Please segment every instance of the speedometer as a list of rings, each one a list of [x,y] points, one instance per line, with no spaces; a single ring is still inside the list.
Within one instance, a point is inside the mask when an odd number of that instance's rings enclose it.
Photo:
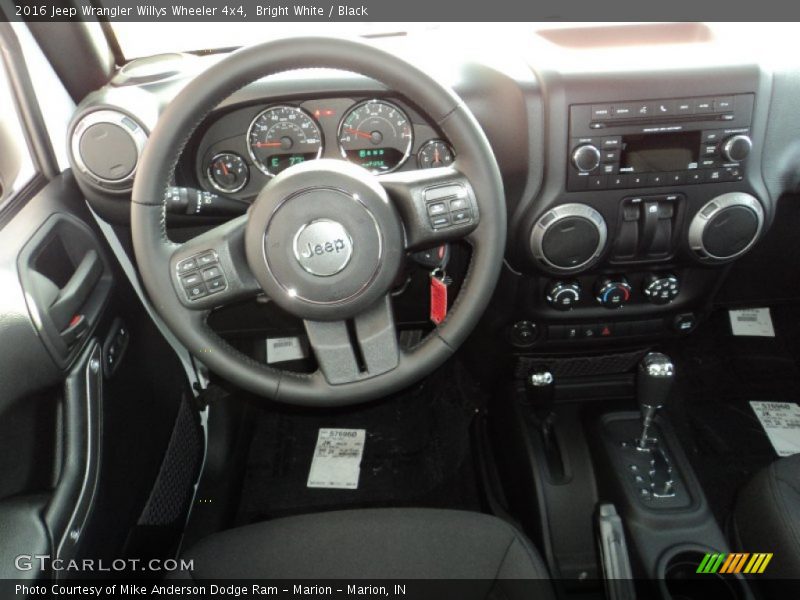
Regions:
[[[250,156],[256,166],[268,176],[276,175],[288,167],[305,161],[320,158],[323,148],[321,131],[312,117],[299,108],[288,106],[276,106],[259,113],[252,122],[248,131],[248,147]]]
[[[342,156],[354,163],[366,168],[374,173],[385,173],[395,170],[405,162],[411,150],[413,139],[412,126],[406,114],[398,107],[391,103],[379,100],[370,100],[357,105],[346,113],[341,122],[339,130],[339,144]]]

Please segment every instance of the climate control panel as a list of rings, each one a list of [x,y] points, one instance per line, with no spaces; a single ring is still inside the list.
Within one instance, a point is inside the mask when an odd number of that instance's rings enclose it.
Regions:
[[[611,275],[598,277],[592,286],[591,294],[584,294],[584,284],[577,280],[553,280],[545,287],[544,296],[546,303],[551,307],[560,311],[568,311],[582,307],[598,306],[612,310],[621,309],[630,302],[663,305],[669,304],[679,298],[680,286],[678,276],[670,272],[652,273],[635,276],[639,283],[638,290],[625,275]]]

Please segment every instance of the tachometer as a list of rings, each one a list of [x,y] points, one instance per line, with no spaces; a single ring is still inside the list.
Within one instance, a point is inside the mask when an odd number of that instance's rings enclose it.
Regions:
[[[323,150],[322,136],[319,128],[312,117],[299,108],[288,106],[276,106],[261,112],[252,122],[248,131],[248,149],[254,164],[267,175],[273,176],[292,165],[319,158]]]
[[[366,168],[374,173],[386,173],[394,170],[403,164],[408,157],[411,150],[413,139],[412,126],[406,114],[398,107],[388,102],[379,100],[369,100],[354,107],[347,112],[340,123],[339,132],[339,144],[342,156],[354,163]]]

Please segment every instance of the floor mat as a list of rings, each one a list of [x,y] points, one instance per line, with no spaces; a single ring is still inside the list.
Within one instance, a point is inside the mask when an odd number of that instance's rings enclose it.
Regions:
[[[677,388],[669,413],[718,521],[724,526],[733,508],[737,491],[760,469],[778,457],[749,404],[752,400],[800,403],[800,307],[774,307],[771,311],[776,334],[775,338],[736,337],[731,335],[727,311],[718,311],[694,334],[664,350],[676,361]]]
[[[388,506],[420,506],[480,510],[481,504],[470,440],[470,426],[483,400],[461,367],[455,362],[410,390],[380,402],[336,410],[275,408],[258,412],[251,443],[241,501],[236,521],[242,524],[295,514],[340,509]],[[308,488],[306,484],[319,428],[366,429],[366,436],[358,490]]]

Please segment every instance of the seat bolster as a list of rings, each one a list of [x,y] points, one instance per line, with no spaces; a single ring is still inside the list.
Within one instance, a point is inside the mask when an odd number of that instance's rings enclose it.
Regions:
[[[734,513],[734,524],[736,537],[742,551],[751,552],[772,552],[773,556],[768,568],[769,576],[775,578],[788,578],[800,580],[800,454],[779,459],[756,475],[741,491],[738,497]]]
[[[305,515],[250,525],[212,535],[200,542],[184,554],[183,558],[193,561],[194,571],[178,575],[195,579],[417,579],[472,580],[464,596],[478,600],[495,597],[548,599],[553,597],[548,573],[536,550],[513,526],[495,517],[474,512],[430,509],[366,509]],[[527,582],[527,592],[535,588],[536,594],[519,595],[523,579]]]

